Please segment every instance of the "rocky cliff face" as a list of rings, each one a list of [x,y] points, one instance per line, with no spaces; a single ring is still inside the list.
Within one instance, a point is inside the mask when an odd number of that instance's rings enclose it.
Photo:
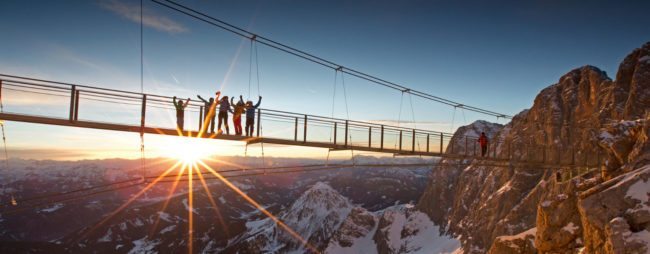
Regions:
[[[582,249],[590,253],[617,253],[642,250],[636,247],[649,232],[645,230],[650,220],[646,220],[647,196],[644,188],[650,184],[639,179],[646,179],[643,166],[650,164],[650,152],[645,121],[650,107],[650,42],[627,56],[620,65],[615,82],[608,78],[604,72],[593,66],[585,66],[571,71],[561,77],[557,83],[542,90],[529,110],[523,111],[502,128],[478,123],[459,129],[452,140],[453,147],[463,147],[466,142],[462,140],[468,129],[483,129],[496,132],[492,139],[502,141],[496,147],[496,156],[502,157],[526,158],[549,163],[573,163],[579,165],[594,165],[605,161],[603,168],[584,168],[577,173],[575,169],[508,165],[485,165],[476,160],[468,167],[443,166],[434,172],[430,183],[418,204],[418,208],[427,214],[446,233],[460,237],[465,253],[536,253],[572,253]],[[615,199],[614,208],[601,200]],[[452,150],[448,147],[446,153],[458,153],[459,149]],[[634,195],[628,191],[635,185]],[[545,144],[538,147],[530,144]]]

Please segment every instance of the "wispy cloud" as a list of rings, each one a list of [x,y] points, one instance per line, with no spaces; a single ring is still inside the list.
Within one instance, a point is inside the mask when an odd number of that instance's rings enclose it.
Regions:
[[[165,32],[173,34],[188,32],[189,29],[177,22],[169,18],[156,13],[147,9],[143,9],[142,21],[144,25]],[[100,4],[101,7],[121,16],[136,23],[140,23],[140,8],[139,4],[130,4],[114,0],[110,0],[108,1],[102,1]]]

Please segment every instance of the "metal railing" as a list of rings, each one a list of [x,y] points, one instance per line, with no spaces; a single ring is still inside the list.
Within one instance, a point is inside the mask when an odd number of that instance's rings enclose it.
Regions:
[[[600,151],[594,156],[589,157],[589,153],[580,153],[571,147],[551,146],[544,144],[529,144],[511,140],[501,140],[491,137],[486,153],[483,157],[478,142],[478,137],[472,136],[455,137],[455,142],[451,142],[453,135],[449,133],[368,122],[298,113],[262,108],[257,109],[253,136],[257,138],[280,140],[299,145],[303,144],[308,146],[314,144],[332,149],[350,149],[392,153],[400,155],[445,155],[451,157],[479,157],[496,160],[590,166],[602,165],[602,157]],[[79,121],[91,121],[100,123],[121,124],[138,127],[176,129],[175,110],[170,96],[133,92],[0,74],[0,95],[5,103],[6,112],[53,118],[66,119],[72,123]],[[185,131],[197,132],[203,127],[204,103],[196,100],[191,100],[185,110],[186,126]],[[111,122],[106,122],[105,118],[112,118]],[[65,116],[60,112],[68,112]]]

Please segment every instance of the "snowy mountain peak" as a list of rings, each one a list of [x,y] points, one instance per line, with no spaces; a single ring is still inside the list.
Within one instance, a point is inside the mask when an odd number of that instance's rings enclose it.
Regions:
[[[322,244],[324,240],[329,239],[334,232],[341,224],[349,214],[353,206],[348,199],[344,197],[325,183],[318,182],[304,193],[301,197],[294,202],[286,214],[282,215],[282,220],[305,239],[314,244]]]

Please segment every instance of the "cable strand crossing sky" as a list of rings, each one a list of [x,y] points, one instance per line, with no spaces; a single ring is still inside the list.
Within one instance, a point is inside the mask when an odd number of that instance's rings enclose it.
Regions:
[[[353,69],[347,68],[342,65],[333,62],[303,51],[270,39],[251,32],[206,14],[170,0],[150,0],[153,2],[189,16],[245,38],[256,41],[262,44],[320,65],[334,70],[338,70],[342,72],[373,83],[396,90],[450,106],[456,108],[462,108],[471,111],[500,118],[511,119],[512,116],[473,106],[467,105],[406,87]]]

